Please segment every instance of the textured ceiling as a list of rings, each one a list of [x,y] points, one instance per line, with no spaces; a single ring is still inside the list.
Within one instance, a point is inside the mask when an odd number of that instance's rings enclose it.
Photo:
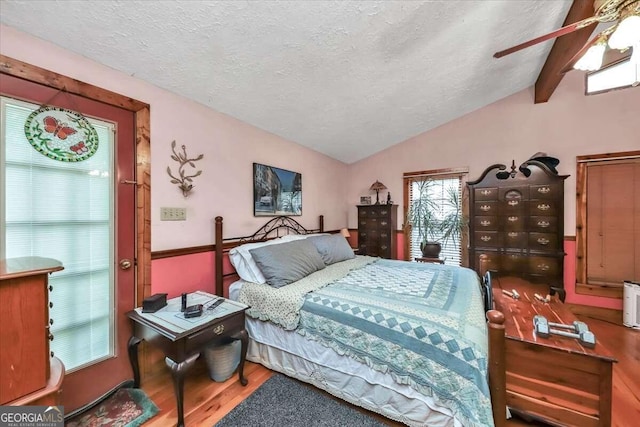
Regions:
[[[492,57],[493,53],[560,27],[572,2],[568,0],[527,1],[523,0],[403,1],[182,1],[20,1],[0,0],[0,20],[5,24],[47,40],[103,64],[198,102],[349,164],[533,85],[552,45],[552,40],[498,60]]]

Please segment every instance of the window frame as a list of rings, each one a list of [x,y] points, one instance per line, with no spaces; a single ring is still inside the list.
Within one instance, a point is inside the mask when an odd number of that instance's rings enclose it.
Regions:
[[[411,225],[407,223],[407,216],[411,183],[417,179],[422,177],[426,178],[431,177],[444,178],[460,178],[462,214],[467,224],[469,217],[467,180],[469,171],[467,166],[466,167],[450,168],[427,170],[403,173],[403,216],[402,231],[404,238],[404,259],[411,262]],[[469,263],[468,256],[468,226],[462,234],[460,244],[460,266],[464,267],[468,267]]]

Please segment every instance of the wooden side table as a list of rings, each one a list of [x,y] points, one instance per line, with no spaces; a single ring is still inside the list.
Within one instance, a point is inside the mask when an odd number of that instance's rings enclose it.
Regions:
[[[444,264],[445,260],[444,259],[436,258],[421,257],[417,257],[413,259],[418,262],[431,263],[435,263]]]
[[[201,303],[205,304],[205,311],[202,316],[186,320],[180,312],[181,296],[168,301],[168,305],[154,313],[144,313],[138,308],[127,313],[133,324],[133,334],[129,341],[128,352],[134,375],[135,387],[140,388],[140,377],[138,361],[138,345],[143,340],[161,349],[165,355],[165,361],[171,372],[176,398],[178,415],[177,426],[184,427],[183,403],[184,399],[184,377],[206,346],[217,343],[225,344],[235,340],[241,340],[241,357],[238,369],[240,383],[245,387],[248,382],[243,373],[248,345],[248,337],[245,326],[245,312],[248,306],[228,299],[209,313],[206,309],[206,302],[219,298],[214,295],[199,291],[188,295],[189,305]]]

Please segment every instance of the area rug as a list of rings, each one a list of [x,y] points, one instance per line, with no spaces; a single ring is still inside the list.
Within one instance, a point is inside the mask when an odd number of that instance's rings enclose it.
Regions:
[[[74,417],[65,423],[65,427],[138,427],[158,413],[159,409],[147,396],[143,390],[130,388],[122,388],[117,391],[111,396],[88,411]]]
[[[317,389],[281,374],[275,374],[215,425],[215,427],[231,427],[248,426],[271,427],[325,427],[346,426],[383,427],[387,425],[369,415],[359,411],[345,402],[340,401]]]

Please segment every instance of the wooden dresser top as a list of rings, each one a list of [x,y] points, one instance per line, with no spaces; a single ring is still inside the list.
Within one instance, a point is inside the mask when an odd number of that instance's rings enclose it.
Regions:
[[[550,302],[546,303],[537,300],[534,296],[535,292],[543,297],[547,297],[545,286],[532,284],[522,279],[510,277],[503,277],[493,280],[493,291],[495,308],[503,313],[505,317],[505,336],[509,339],[550,347],[572,353],[582,354],[614,361],[616,360],[607,348],[601,344],[596,335],[596,346],[592,350],[581,345],[578,339],[554,335],[547,338],[538,337],[534,331],[533,319],[534,315],[542,315],[550,322],[566,324],[570,324],[578,318],[559,300],[557,295],[552,297]],[[520,298],[516,300],[502,292],[503,289],[509,291],[514,289],[520,294]]]
[[[50,258],[36,257],[18,257],[14,258],[4,259],[0,260],[0,280],[4,280],[58,271],[63,270],[62,262]]]

